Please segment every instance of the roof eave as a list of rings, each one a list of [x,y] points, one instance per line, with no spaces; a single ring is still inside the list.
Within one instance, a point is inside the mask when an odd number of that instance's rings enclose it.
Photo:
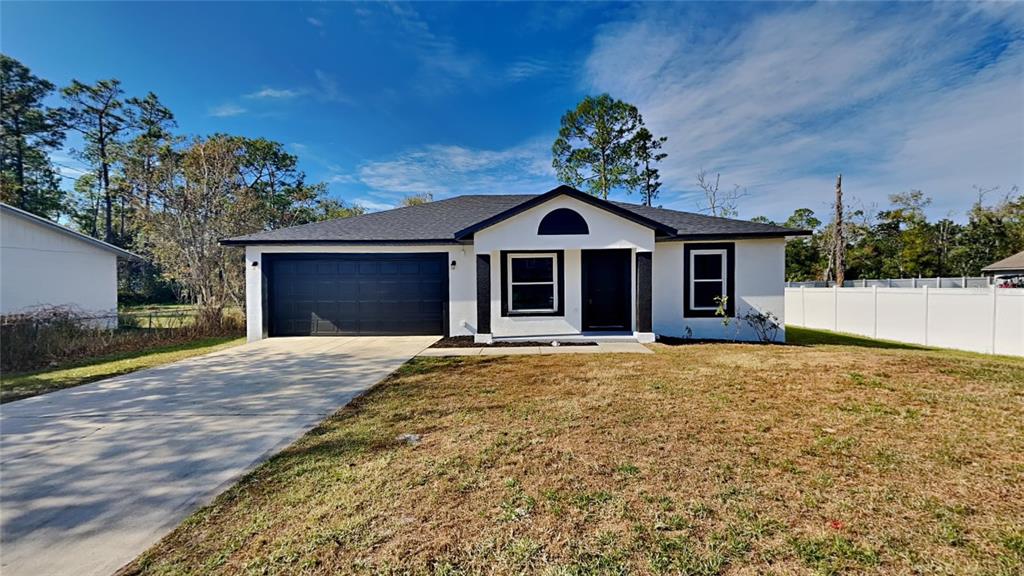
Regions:
[[[461,244],[452,238],[444,239],[417,239],[413,240],[405,239],[342,240],[307,239],[287,240],[268,240],[237,238],[228,238],[219,240],[220,245],[231,246],[272,245],[345,245],[359,246],[364,245],[436,245],[440,244],[449,245]]]
[[[4,203],[0,203],[0,207],[14,216],[19,217],[27,221],[35,223],[51,229],[55,231],[91,245],[99,249],[112,253],[116,256],[129,260],[142,261],[146,261],[143,257],[98,239],[75,231],[47,219],[13,206]]]
[[[692,234],[678,234],[669,238],[658,240],[662,242],[683,241],[715,240],[727,240],[784,238],[800,236],[811,236],[813,232],[805,230],[789,230],[785,231],[746,232],[730,233]]]

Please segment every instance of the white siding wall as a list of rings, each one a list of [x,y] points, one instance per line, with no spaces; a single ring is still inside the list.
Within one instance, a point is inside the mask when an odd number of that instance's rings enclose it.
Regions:
[[[451,335],[471,335],[475,333],[476,304],[475,257],[471,246],[440,245],[436,246],[354,246],[307,245],[301,246],[246,246],[246,301],[247,337],[250,342],[262,339],[262,299],[261,266],[252,266],[253,262],[260,262],[262,253],[412,253],[435,252],[448,253],[449,262],[454,260],[457,264],[453,270],[449,265],[449,288],[450,292],[449,315],[449,329]]]
[[[700,339],[737,338],[743,340],[756,340],[756,336],[748,326],[734,319],[728,328],[723,327],[721,318],[684,318],[684,244],[698,246],[700,242],[663,242],[657,244],[653,260],[653,323],[656,334],[683,338],[688,327],[693,338]],[[784,282],[785,260],[785,241],[781,239],[735,240],[735,285],[736,311],[738,315],[751,308],[764,312],[773,312],[781,322],[785,322]],[[784,328],[779,331],[777,340],[784,341]]]
[[[0,213],[0,314],[10,314],[41,306],[68,306],[86,314],[98,315],[117,314],[117,270],[115,254],[47,227],[16,216]]]
[[[545,336],[577,334],[582,331],[581,250],[586,249],[630,249],[634,251],[650,251],[654,249],[654,232],[650,229],[575,199],[562,196],[542,204],[477,233],[474,239],[475,253],[491,255],[491,329],[494,337]],[[545,317],[501,316],[501,250],[564,250],[564,317]],[[550,212],[559,208],[569,208],[576,211],[586,220],[590,233],[586,235],[540,236],[536,233],[541,219]],[[634,331],[636,326],[635,309],[635,258],[631,258],[631,304]]]

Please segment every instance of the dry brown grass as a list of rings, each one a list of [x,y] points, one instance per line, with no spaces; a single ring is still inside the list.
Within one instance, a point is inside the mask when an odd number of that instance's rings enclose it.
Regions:
[[[673,347],[657,345],[655,356],[575,355],[416,360],[199,511],[126,570],[129,574],[424,573],[732,573],[957,573],[1022,574],[1024,558],[1024,360],[944,352],[828,345],[784,346],[705,344]],[[404,432],[423,434],[423,443],[414,447],[395,440]]]

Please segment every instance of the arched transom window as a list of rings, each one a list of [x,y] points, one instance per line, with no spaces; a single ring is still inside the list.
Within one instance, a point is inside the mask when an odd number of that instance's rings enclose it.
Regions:
[[[589,234],[589,228],[586,221],[580,214],[573,210],[568,208],[558,208],[545,215],[539,224],[538,235],[584,235]]]

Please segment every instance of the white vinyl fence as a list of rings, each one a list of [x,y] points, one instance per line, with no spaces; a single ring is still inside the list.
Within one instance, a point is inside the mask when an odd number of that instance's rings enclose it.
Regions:
[[[887,340],[988,353],[1024,356],[1024,289],[986,288],[885,288],[876,286],[864,288],[785,288],[785,316],[787,324],[849,333]]]

